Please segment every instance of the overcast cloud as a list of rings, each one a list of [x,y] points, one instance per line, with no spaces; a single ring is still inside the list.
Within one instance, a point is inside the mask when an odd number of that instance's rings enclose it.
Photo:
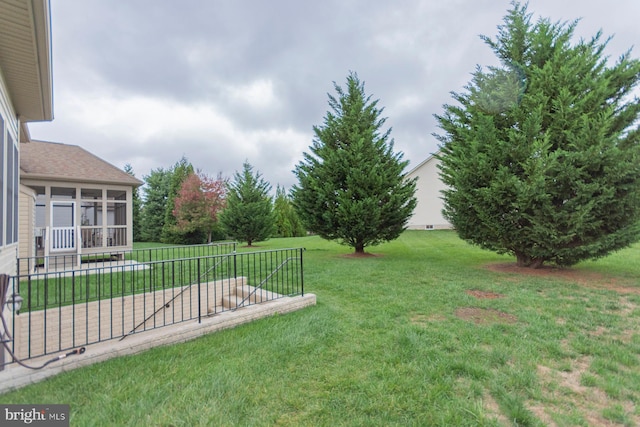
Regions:
[[[450,92],[462,90],[477,65],[496,65],[494,54],[478,37],[482,34],[493,37],[511,3],[507,0],[390,1],[368,0],[326,0],[322,2],[229,0],[51,0],[53,45],[54,122],[30,124],[31,138],[78,145],[120,168],[129,162],[140,180],[156,168],[170,168],[184,155],[195,167],[208,174],[231,177],[247,159],[271,184],[289,188],[297,181],[292,171],[313,141],[313,125],[321,125],[328,106],[327,93],[334,93],[333,81],[344,87],[349,70],[357,72],[368,94],[382,106],[396,146],[413,168],[437,149],[435,113],[441,113],[443,104],[452,102]],[[632,0],[593,1],[529,0],[529,10],[536,17],[550,17],[554,22],[581,19],[576,34],[589,39],[601,28],[606,36],[614,35],[606,52],[613,60],[640,42],[640,1]],[[640,58],[640,45],[631,54]]]

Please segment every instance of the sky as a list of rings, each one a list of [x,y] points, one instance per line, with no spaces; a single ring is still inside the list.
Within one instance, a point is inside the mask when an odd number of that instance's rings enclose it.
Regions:
[[[313,126],[321,126],[329,107],[328,94],[335,95],[334,82],[344,88],[350,71],[358,74],[372,100],[378,100],[386,120],[383,130],[390,128],[395,152],[402,152],[410,170],[438,150],[436,114],[442,114],[444,104],[453,103],[451,92],[461,92],[477,66],[498,65],[494,54],[479,35],[493,37],[511,5],[510,0],[406,0],[395,2],[376,0],[325,0],[321,2],[286,0],[51,0],[54,107],[54,121],[29,124],[32,139],[78,145],[121,169],[128,163],[141,181],[153,170],[171,168],[183,157],[207,175],[232,178],[246,160],[269,184],[290,189],[297,181],[293,171],[313,142]],[[640,0],[529,0],[528,9],[536,21],[540,16],[556,22],[580,19],[575,36],[589,39],[602,29],[604,36],[613,36],[605,52],[613,61],[631,48],[634,59],[640,57]]]

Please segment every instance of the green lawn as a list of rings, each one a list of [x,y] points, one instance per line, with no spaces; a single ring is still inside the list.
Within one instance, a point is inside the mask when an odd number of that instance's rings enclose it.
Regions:
[[[377,256],[362,258],[349,257],[350,249],[315,237],[261,241],[259,249],[305,247],[305,291],[317,294],[317,306],[286,315],[272,317],[175,346],[154,349],[137,356],[123,357],[66,373],[0,397],[0,403],[69,403],[72,426],[166,425],[181,426],[253,425],[330,426],[341,425],[380,426],[640,425],[640,244],[596,262],[583,263],[569,270],[547,270],[542,274],[524,274],[505,267],[487,268],[489,264],[513,262],[511,258],[479,250],[459,240],[452,231],[405,232],[399,240],[369,249]]]

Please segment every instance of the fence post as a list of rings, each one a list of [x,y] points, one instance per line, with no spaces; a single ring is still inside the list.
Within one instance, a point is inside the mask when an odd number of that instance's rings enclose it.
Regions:
[[[301,294],[303,298],[304,296],[304,283],[303,264],[303,256],[304,248],[300,248],[300,268],[301,288]]]
[[[233,269],[233,278],[237,278],[237,253],[234,247],[233,258],[233,264],[234,262]]]
[[[0,314],[4,315],[5,304],[7,295],[9,291],[9,276],[5,274],[0,274]],[[3,343],[0,347],[0,371],[3,371],[5,368],[5,348]],[[2,326],[2,331],[0,334],[0,341],[4,342],[6,337],[7,341],[10,331],[3,329],[7,326],[5,322]],[[8,340],[6,344],[8,345]]]
[[[50,227],[45,227],[43,240],[44,252],[44,271],[47,272],[49,271],[49,264],[50,246],[51,242],[49,241],[50,237]]]
[[[80,226],[76,226],[75,230],[74,231],[75,235],[74,236],[74,243],[76,247],[77,261],[76,259],[77,267],[79,269],[81,268],[82,258],[82,252],[83,242],[81,233]]]
[[[201,266],[201,258],[197,258],[197,262],[198,292],[198,322],[200,325],[201,321],[201,305],[202,307],[201,298],[201,272],[200,274]]]

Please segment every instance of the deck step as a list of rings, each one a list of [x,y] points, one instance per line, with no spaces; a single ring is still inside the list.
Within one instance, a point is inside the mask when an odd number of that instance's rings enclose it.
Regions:
[[[225,296],[222,299],[222,307],[229,309],[234,309],[240,307],[269,301],[277,299],[280,295],[277,294],[271,291],[261,290],[249,285],[243,285],[235,288],[235,292]]]
[[[247,301],[243,302],[243,297],[240,296],[234,293],[223,297],[222,300],[222,305],[224,309],[233,309],[247,305],[249,305]]]

